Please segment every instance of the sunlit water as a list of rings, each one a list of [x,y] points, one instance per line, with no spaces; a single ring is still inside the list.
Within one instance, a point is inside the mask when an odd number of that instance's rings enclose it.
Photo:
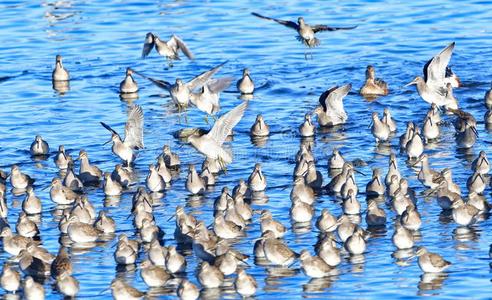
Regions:
[[[43,245],[55,254],[59,246],[59,232],[48,190],[42,190],[58,172],[52,160],[34,161],[27,150],[35,135],[40,133],[50,144],[53,152],[61,143],[75,156],[82,147],[88,152],[92,162],[105,171],[111,171],[118,160],[103,143],[111,136],[98,122],[104,121],[122,133],[128,104],[119,99],[118,86],[128,66],[170,82],[179,77],[187,79],[225,60],[229,61],[218,74],[239,77],[243,67],[249,67],[258,88],[243,119],[236,128],[232,147],[237,158],[219,178],[216,186],[202,197],[190,197],[184,187],[186,174],[185,167],[155,209],[156,222],[165,233],[164,244],[173,245],[174,221],[167,221],[177,205],[184,205],[187,211],[211,224],[213,203],[223,186],[233,187],[241,178],[246,179],[256,162],[261,162],[268,181],[267,202],[253,205],[255,209],[267,208],[290,229],[284,240],[295,250],[312,249],[317,233],[311,230],[295,232],[289,216],[289,199],[295,155],[301,142],[296,130],[305,113],[317,106],[319,94],[333,85],[352,83],[354,88],[344,101],[350,121],[337,131],[318,132],[314,140],[317,166],[328,183],[327,156],[337,146],[348,160],[359,158],[369,163],[361,171],[369,175],[372,167],[380,167],[386,172],[389,149],[377,148],[369,129],[370,113],[389,106],[398,123],[398,135],[402,134],[407,121],[421,122],[428,105],[421,100],[414,89],[402,87],[420,73],[425,62],[453,40],[457,42],[451,65],[464,82],[464,87],[454,91],[462,107],[478,119],[479,142],[467,152],[456,150],[452,126],[443,127],[440,141],[425,148],[434,169],[449,167],[464,192],[471,162],[481,149],[490,153],[490,135],[483,125],[483,96],[491,81],[490,3],[477,1],[465,3],[449,1],[434,4],[419,0],[388,3],[377,1],[343,1],[343,6],[326,2],[284,1],[268,4],[261,1],[172,2],[150,3],[119,1],[58,1],[56,5],[47,3],[4,1],[0,4],[1,61],[0,164],[5,171],[15,162],[36,180],[35,188],[43,203],[43,213],[40,228]],[[400,266],[392,256],[395,249],[391,242],[395,215],[387,205],[388,222],[385,230],[375,233],[369,241],[363,262],[351,262],[346,253],[337,276],[314,281],[305,276],[296,263],[287,270],[258,266],[250,258],[247,272],[254,275],[259,284],[257,298],[327,298],[403,298],[427,295],[446,297],[488,298],[491,292],[488,247],[492,239],[490,218],[471,227],[471,237],[456,236],[456,223],[443,214],[435,201],[419,196],[418,206],[423,218],[421,238],[417,243],[439,253],[453,263],[444,277],[435,278],[423,277],[415,261]],[[139,152],[135,167],[140,183],[144,184],[148,166],[160,152],[163,145],[168,144],[180,154],[183,162],[201,164],[203,158],[189,146],[172,137],[175,130],[186,127],[208,127],[201,112],[191,108],[187,125],[180,121],[166,93],[136,76],[141,89],[135,102],[143,107],[145,114],[145,149]],[[112,258],[114,239],[83,251],[70,250],[75,276],[81,284],[80,297],[109,297],[108,293],[99,295],[117,275],[141,290],[147,290],[137,268],[119,269]],[[291,29],[250,16],[251,10],[294,21],[301,14],[309,22],[340,26],[360,25],[356,30],[320,33],[321,46],[308,51],[296,40]],[[147,60],[140,60],[141,45],[148,30],[167,38],[174,32],[185,39],[197,59],[177,61],[171,69],[154,51]],[[87,189],[88,196],[98,210],[105,209],[118,223],[118,232],[135,236],[130,216],[132,188],[117,201],[107,201],[100,189]],[[389,83],[391,94],[370,103],[356,93],[363,83],[365,66],[376,65],[377,74]],[[51,89],[51,72],[56,54],[62,54],[72,77],[69,91],[62,96]],[[272,132],[264,145],[255,145],[247,133],[258,113],[263,114]],[[255,216],[244,237],[234,247],[251,256],[253,242],[260,236],[258,216]],[[398,154],[399,168],[419,194],[424,190],[416,178],[416,171],[405,163],[406,157]],[[323,207],[336,214],[342,213],[339,202],[329,195],[320,195],[315,205],[317,216]],[[222,113],[241,103],[232,85],[221,97]],[[15,224],[22,199],[8,192],[9,222]],[[195,273],[198,260],[192,255],[187,255],[187,277],[196,283]],[[203,294],[216,297],[238,298],[229,286],[219,295]],[[60,297],[49,279],[44,287],[50,297]],[[152,292],[158,297],[175,297],[173,287],[167,290]],[[358,188],[363,190],[370,177],[357,175]],[[391,141],[393,151],[397,152],[397,138]],[[2,252],[0,259],[5,260],[10,256]],[[365,209],[364,195],[359,196]]]

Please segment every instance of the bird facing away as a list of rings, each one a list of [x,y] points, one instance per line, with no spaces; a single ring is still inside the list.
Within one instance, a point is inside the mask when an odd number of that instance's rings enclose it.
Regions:
[[[203,87],[213,75],[219,71],[219,69],[228,61],[225,61],[215,67],[196,76],[190,81],[186,82],[179,78],[175,79],[175,84],[162,80],[154,79],[134,70],[132,71],[139,75],[148,80],[158,87],[167,91],[168,91],[172,100],[176,105],[180,111],[186,109],[189,103],[192,91]]]
[[[180,60],[179,51],[180,51],[186,56],[190,59],[193,59],[194,57],[190,50],[188,48],[184,41],[177,36],[173,34],[168,41],[161,40],[156,34],[149,32],[146,36],[143,47],[142,54],[142,58],[146,58],[154,47],[156,51],[160,56],[165,56],[167,60]]]
[[[128,165],[130,165],[135,158],[134,149],[141,149],[144,147],[143,142],[143,125],[144,117],[142,109],[139,105],[132,105],[129,110],[128,117],[125,127],[125,136],[123,140],[119,134],[108,125],[103,122],[100,122],[102,126],[112,133],[111,139],[105,143],[113,142],[112,151]]]
[[[225,149],[222,146],[226,138],[241,119],[248,105],[248,101],[245,101],[233,109],[219,118],[215,123],[211,130],[207,134],[200,136],[191,136],[187,139],[195,149],[210,159],[218,160],[223,168],[227,164],[232,162],[232,155]]]
[[[351,89],[351,83],[340,87],[336,86],[331,88],[327,90],[321,95],[319,99],[320,105],[313,111],[318,117],[318,123],[322,126],[334,126],[339,125],[345,123],[348,117],[344,109],[343,102],[343,98],[348,94]]]
[[[321,42],[315,37],[315,33],[323,31],[327,31],[348,30],[354,29],[358,26],[346,27],[332,27],[325,25],[315,25],[311,26],[306,23],[305,22],[303,17],[299,17],[297,23],[290,21],[283,20],[267,17],[254,12],[252,12],[252,15],[264,19],[273,21],[297,31],[298,35],[297,39],[310,48],[318,46]]]
[[[446,79],[446,69],[449,62],[455,45],[454,41],[444,49],[437,55],[432,58],[429,62],[427,62],[423,69],[424,77],[417,76],[414,80],[406,85],[416,85],[419,94],[423,100],[431,104],[434,103],[439,106],[444,106],[448,104],[449,99],[446,98],[447,92],[446,85],[448,81]]]

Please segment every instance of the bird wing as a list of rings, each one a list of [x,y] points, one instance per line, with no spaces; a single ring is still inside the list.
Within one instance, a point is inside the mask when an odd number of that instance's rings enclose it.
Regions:
[[[187,83],[187,85],[190,90],[194,90],[201,87],[216,73],[217,73],[222,66],[228,62],[226,61],[207,71],[200,74]]]
[[[128,118],[125,127],[125,138],[124,142],[132,148],[141,149],[144,147],[143,140],[143,125],[144,117],[142,108],[137,104],[131,106],[128,114]]]
[[[119,138],[119,134],[108,125],[103,122],[100,122],[101,125],[113,134],[117,135]]]
[[[254,12],[251,13],[251,14],[257,17],[268,20],[274,21],[280,24],[293,29],[297,31],[298,29],[299,31],[299,27],[297,23],[290,21],[283,20],[267,17]]]
[[[318,25],[311,26],[312,30],[316,33],[322,31],[329,31],[346,30],[351,30],[356,28],[359,26],[343,27],[332,27],[325,25],[320,25],[322,24]]]
[[[175,35],[172,35],[171,39],[167,42],[168,46],[169,46],[174,49],[178,49],[182,51],[189,59],[194,59],[194,56],[189,49],[182,39]]]
[[[424,72],[424,79],[428,85],[444,86],[444,80],[446,73],[446,68],[449,63],[455,44],[455,42],[453,42],[444,49],[437,55],[435,56],[424,65],[423,74]]]
[[[172,84],[166,81],[162,80],[155,79],[147,76],[139,72],[132,69],[133,72],[144,78],[148,80],[160,88],[170,91]]]
[[[229,77],[224,77],[222,78],[209,80],[208,85],[207,83],[209,90],[213,93],[219,93],[228,88],[231,84],[233,80],[233,77],[231,77],[227,76]]]
[[[451,263],[445,260],[439,255],[432,253],[430,253],[429,256],[431,263],[435,266],[439,267],[443,267],[447,265],[451,264]]]
[[[325,111],[325,112],[330,111],[338,114],[339,112],[343,111],[343,104],[342,99],[348,94],[351,89],[351,83],[340,87],[336,86],[326,91],[321,95],[319,100]]]
[[[244,101],[244,102],[240,104],[233,109],[227,113],[223,115],[217,120],[207,136],[215,141],[220,145],[222,145],[227,137],[231,131],[237,124],[241,119],[248,105],[248,101]]]
[[[147,57],[150,52],[153,48],[155,44],[155,40],[154,35],[150,32],[149,31],[146,35],[142,51],[142,53],[141,57],[143,58]]]

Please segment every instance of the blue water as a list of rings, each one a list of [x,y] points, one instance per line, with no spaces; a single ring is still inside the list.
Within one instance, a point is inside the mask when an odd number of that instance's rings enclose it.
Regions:
[[[1,1],[0,6],[0,59],[2,63],[0,89],[0,166],[5,170],[15,163],[36,180],[35,189],[43,204],[42,221],[39,225],[44,246],[53,253],[57,252],[59,232],[48,190],[42,191],[59,172],[51,160],[35,161],[28,155],[29,146],[36,134],[41,134],[49,143],[53,152],[61,143],[75,156],[82,147],[102,170],[111,171],[118,160],[103,143],[110,135],[98,122],[104,121],[122,132],[129,103],[119,99],[118,87],[127,66],[171,82],[178,77],[187,79],[225,60],[229,61],[218,74],[239,77],[244,67],[249,67],[258,88],[243,119],[236,128],[232,147],[237,157],[212,190],[199,197],[188,196],[184,186],[186,175],[184,169],[154,211],[157,223],[165,233],[165,245],[173,244],[174,221],[167,221],[177,205],[184,205],[187,211],[211,224],[213,201],[223,186],[233,187],[241,178],[246,179],[256,162],[261,162],[268,181],[267,202],[253,207],[270,209],[276,218],[291,229],[289,195],[295,156],[301,140],[295,133],[305,113],[317,106],[319,94],[333,85],[351,83],[354,88],[344,101],[350,120],[340,130],[318,132],[314,140],[314,152],[325,183],[329,182],[326,157],[337,146],[348,160],[361,159],[369,164],[360,171],[370,175],[370,167],[380,167],[386,172],[389,149],[376,148],[369,128],[370,112],[389,107],[398,122],[398,136],[403,132],[406,121],[421,122],[428,106],[413,89],[403,86],[421,73],[425,62],[452,41],[457,42],[451,65],[465,85],[454,92],[462,107],[478,119],[479,142],[467,152],[456,150],[452,127],[443,127],[440,141],[425,148],[435,169],[452,168],[454,178],[465,192],[471,162],[481,149],[490,154],[490,134],[483,126],[483,96],[492,79],[491,4],[485,1],[458,2],[454,1],[344,1],[340,4],[323,1],[195,1],[79,1],[35,2]],[[254,275],[259,285],[257,298],[405,298],[421,296],[488,298],[491,290],[488,248],[492,241],[491,222],[489,218],[473,226],[471,237],[456,236],[456,223],[443,215],[435,200],[419,196],[418,206],[423,219],[421,238],[417,243],[439,253],[454,264],[443,278],[424,277],[415,261],[401,265],[391,256],[395,249],[391,242],[395,214],[387,206],[388,223],[384,231],[376,233],[369,241],[364,261],[352,263],[346,253],[338,276],[312,281],[302,273],[297,262],[288,270],[255,265],[251,258],[247,272]],[[201,112],[191,108],[187,125],[180,121],[165,92],[136,76],[140,87],[139,96],[134,102],[142,106],[145,113],[145,149],[139,152],[135,167],[140,183],[144,184],[148,166],[167,143],[179,153],[183,162],[200,164],[204,158],[172,136],[175,130],[186,127],[207,127]],[[113,240],[83,251],[71,249],[75,277],[81,282],[80,298],[109,297],[109,293],[99,295],[117,275],[141,290],[147,290],[137,268],[118,269],[113,259]],[[320,33],[321,46],[309,51],[295,39],[295,33],[289,29],[250,15],[251,10],[292,21],[302,14],[307,22],[341,26],[360,25],[356,30]],[[193,62],[184,58],[171,68],[154,51],[147,60],[140,60],[142,43],[148,30],[167,38],[174,33],[182,37],[197,57]],[[132,190],[124,194],[118,202],[106,200],[101,189],[88,189],[88,196],[98,210],[105,209],[118,222],[118,232],[135,236],[130,215]],[[356,93],[363,83],[365,66],[375,64],[377,75],[389,82],[390,95],[369,103]],[[70,90],[62,95],[52,90],[51,72],[56,54],[63,54],[65,67],[71,72]],[[247,133],[258,113],[262,113],[272,132],[265,145],[255,146]],[[316,232],[289,230],[284,240],[295,250],[311,249],[316,240]],[[251,256],[253,241],[260,236],[257,215],[235,248]],[[424,189],[417,180],[415,170],[405,163],[406,156],[398,155],[400,170],[420,195]],[[339,215],[342,209],[332,196],[320,195],[315,205],[317,215],[324,207]],[[9,223],[15,224],[23,198],[8,193]],[[241,102],[233,86],[220,99],[223,113]],[[195,272],[198,261],[193,255],[187,255],[187,277],[196,283]],[[239,298],[229,286],[219,294],[203,293],[213,298]],[[50,280],[43,285],[49,298],[61,298]],[[150,292],[157,297],[175,297],[173,287]],[[364,190],[369,177],[357,176],[358,188]],[[0,253],[1,262],[9,258],[8,253]],[[396,153],[398,140],[394,138],[391,143]],[[490,199],[490,188],[484,194]],[[365,209],[364,195],[360,197]]]

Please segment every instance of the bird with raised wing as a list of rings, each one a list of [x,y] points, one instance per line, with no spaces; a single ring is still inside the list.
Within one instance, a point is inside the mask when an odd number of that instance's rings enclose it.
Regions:
[[[282,20],[264,16],[254,12],[252,12],[252,15],[264,19],[273,21],[292,29],[296,30],[298,34],[297,39],[310,48],[318,46],[321,42],[315,37],[315,33],[323,31],[327,31],[348,30],[354,29],[358,26],[346,27],[333,27],[325,25],[314,25],[312,26],[306,23],[305,22],[303,17],[299,17],[296,23],[292,21]]]
[[[406,85],[416,85],[419,94],[423,100],[429,103],[434,103],[439,106],[445,106],[453,103],[448,103],[450,98],[446,98],[447,92],[446,83],[447,85],[446,74],[446,69],[449,63],[455,45],[454,41],[444,49],[425,64],[423,71],[424,77],[417,76],[414,80]]]
[[[142,58],[146,58],[154,47],[156,51],[160,56],[164,56],[168,60],[180,60],[179,53],[180,51],[186,56],[190,59],[195,58],[182,39],[177,36],[173,34],[168,41],[161,40],[157,35],[151,32],[147,32],[142,51]]]
[[[248,101],[244,101],[233,109],[219,118],[215,123],[212,128],[207,134],[200,136],[191,136],[187,139],[195,149],[210,159],[218,160],[223,168],[228,164],[232,162],[232,154],[224,148],[222,146],[226,138],[231,132],[234,127],[239,123],[248,105]]]
[[[165,90],[169,92],[171,98],[178,108],[179,111],[186,109],[189,103],[192,92],[197,89],[201,88],[208,82],[211,77],[219,71],[219,69],[228,61],[225,61],[215,67],[196,76],[190,81],[186,82],[179,78],[175,79],[175,84],[162,80],[154,79],[134,70],[132,71],[139,75],[148,80],[158,87]]]
[[[113,142],[112,150],[114,154],[121,158],[127,165],[131,164],[135,158],[134,149],[141,149],[144,147],[143,140],[143,125],[144,117],[142,109],[139,105],[132,105],[129,110],[128,117],[125,127],[125,136],[123,140],[119,134],[108,125],[103,122],[100,122],[102,126],[112,133],[112,137],[107,143]]]
[[[318,123],[322,126],[334,126],[344,124],[348,118],[348,117],[344,109],[343,102],[344,97],[348,94],[351,89],[352,85],[348,84],[343,86],[336,86],[329,89],[324,92],[319,98],[320,105],[313,111],[318,117]]]

